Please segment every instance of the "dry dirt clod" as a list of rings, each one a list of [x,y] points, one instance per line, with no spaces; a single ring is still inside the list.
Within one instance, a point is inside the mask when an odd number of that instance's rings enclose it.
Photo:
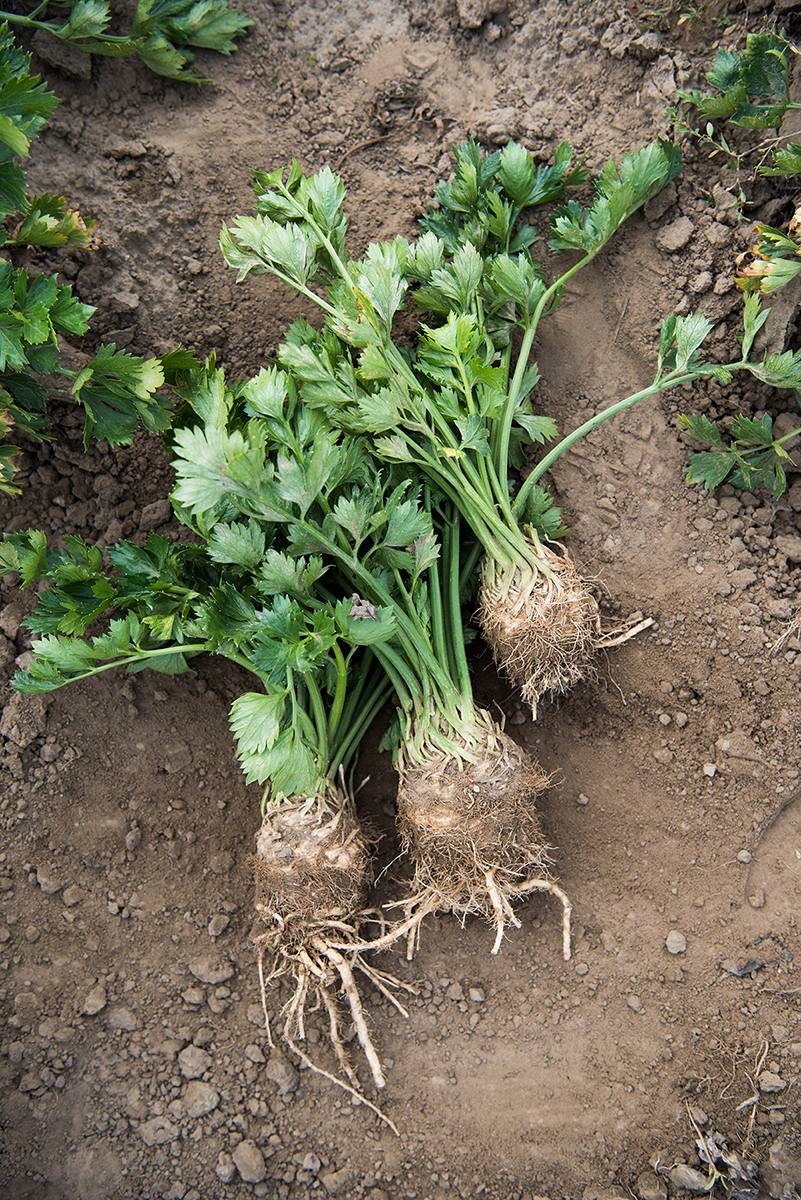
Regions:
[[[251,1140],[245,1139],[235,1148],[232,1154],[232,1160],[243,1182],[256,1184],[260,1183],[266,1178],[267,1169],[263,1154],[257,1145]]]

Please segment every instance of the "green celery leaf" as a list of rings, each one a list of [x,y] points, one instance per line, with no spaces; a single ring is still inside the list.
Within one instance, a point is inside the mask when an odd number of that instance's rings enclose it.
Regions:
[[[240,754],[240,759],[247,783],[257,782],[263,784],[269,782],[273,801],[294,797],[312,797],[325,788],[324,768],[320,766],[316,755],[296,729],[289,727],[283,729],[271,748],[261,753],[255,752]]]
[[[420,537],[429,534],[431,524],[429,515],[419,507],[418,499],[412,497],[397,503],[396,498],[401,491],[406,489],[407,485],[403,484],[393,494],[387,504],[390,520],[381,535],[383,545],[391,547],[408,547]]]
[[[97,222],[85,221],[77,212],[69,210],[65,198],[44,194],[34,197],[26,203],[24,210],[25,215],[9,244],[50,246],[73,245],[85,245],[90,242]]]
[[[191,82],[205,82],[203,77],[195,75],[184,69],[192,60],[192,54],[182,53],[159,31],[134,42],[135,52],[154,73],[170,78],[181,79]]]
[[[375,438],[373,444],[374,452],[378,457],[387,461],[404,462],[414,462],[412,452],[404,439],[400,435],[390,438]]]
[[[265,533],[256,521],[251,520],[246,524],[218,524],[213,530],[208,542],[209,556],[214,562],[237,565],[255,573],[260,568],[265,552]]]
[[[396,428],[401,422],[401,410],[398,403],[397,395],[387,388],[382,388],[373,393],[364,392],[360,397],[357,404],[358,423],[366,432],[377,433]]]
[[[679,424],[685,428],[688,433],[698,441],[721,448],[726,446],[716,425],[706,417],[700,414],[682,415],[678,417]]]
[[[761,418],[747,418],[739,413],[732,421],[728,430],[737,441],[756,446],[758,445],[769,446],[773,444],[773,421],[770,415],[766,414]]]
[[[30,55],[17,51],[6,24],[0,27],[0,46],[3,50],[3,60],[0,66],[0,142],[6,145],[13,154],[27,156],[31,139],[35,137],[58,103],[58,98],[41,83],[39,76],[30,76]]]
[[[517,412],[515,416],[515,422],[523,428],[529,436],[529,440],[534,443],[542,444],[546,441],[554,439],[558,436],[558,426],[552,418],[535,415],[529,415]]]
[[[357,548],[370,529],[370,511],[364,502],[363,494],[357,494],[351,497],[342,496],[337,501],[331,514],[336,524],[346,531],[352,544]]]
[[[416,538],[411,548],[414,564],[414,574],[417,579],[425,571],[439,560],[441,553],[440,545],[432,529]]]
[[[742,353],[743,359],[747,358],[749,354],[757,333],[762,327],[768,318],[770,311],[769,307],[763,309],[758,293],[752,292],[745,295],[743,316],[744,326],[744,335],[742,345]]]
[[[596,181],[596,200],[589,210],[584,209],[573,200],[557,209],[551,222],[552,238],[549,244],[553,251],[576,250],[594,254],[604,245],[624,220],[645,203],[677,175],[682,165],[679,148],[663,139],[624,155],[620,165],[609,159]]]
[[[730,485],[746,491],[769,490],[777,500],[787,488],[787,479],[782,466],[771,449],[755,455],[747,460],[739,460],[729,479]]]
[[[782,354],[766,356],[762,363],[748,363],[746,369],[757,378],[778,387],[795,389],[801,387],[801,351],[794,352],[789,350]]]
[[[201,0],[195,3],[185,0],[180,6],[173,6],[179,11],[162,21],[161,26],[172,42],[180,46],[190,45],[196,47],[209,49],[227,55],[237,48],[232,38],[243,36],[255,22],[241,14],[228,8],[227,0]]]
[[[321,558],[317,556],[309,558],[295,558],[271,548],[265,554],[258,573],[257,584],[259,591],[269,595],[279,595],[283,594],[304,598],[308,598],[314,584],[326,571]]]
[[[432,231],[426,231],[411,248],[407,261],[407,270],[410,278],[415,278],[423,282],[430,280],[434,272],[442,268],[444,264],[445,245]]]
[[[241,508],[253,508],[253,514],[266,520],[283,522],[289,519],[290,513],[279,501],[270,485],[270,471],[265,467],[264,446],[245,439],[240,431],[227,432],[210,426],[205,430],[178,429],[175,434],[177,484],[173,491],[174,499],[193,513],[202,513],[214,508],[225,499]]]
[[[720,48],[711,69],[707,73],[707,81],[718,94],[703,94],[697,90],[690,92],[678,91],[678,97],[698,108],[700,116],[708,121],[727,119],[740,126],[757,129],[779,128],[789,105],[789,81],[790,49],[787,40],[770,31],[747,35],[745,50],[738,52]]]
[[[454,423],[461,436],[460,448],[462,451],[473,450],[481,456],[486,457],[490,455],[489,430],[485,422],[478,415],[472,414],[465,417],[457,418]]]
[[[280,455],[276,461],[275,491],[288,506],[296,506],[301,517],[305,516],[311,506],[325,490],[340,459],[340,452],[331,435],[318,440],[303,462]]]
[[[387,330],[391,327],[393,318],[403,301],[408,284],[401,274],[393,271],[383,263],[367,263],[364,271],[359,275],[358,284],[359,293],[369,301],[375,311],[379,315]]]
[[[257,375],[245,384],[243,391],[249,413],[280,420],[284,418],[285,408],[289,393],[290,381],[286,373],[274,367],[260,369]]]
[[[683,371],[697,365],[697,352],[706,337],[713,327],[713,323],[706,317],[701,314],[693,314],[678,319],[675,330],[676,350],[675,370]]]
[[[107,27],[110,19],[109,4],[101,0],[73,0],[70,7],[69,18],[66,24],[58,35],[62,40],[71,41],[88,37],[93,38],[103,33]]]
[[[543,536],[550,540],[555,540],[563,537],[570,531],[561,523],[562,510],[555,506],[548,488],[542,485],[536,485],[527,493],[524,510],[519,515],[519,519],[524,526],[530,526]]]
[[[0,215],[9,216],[14,213],[23,211],[27,202],[26,193],[26,177],[22,168],[12,164],[0,162]],[[3,121],[10,121],[9,118],[0,116],[0,142],[4,141],[2,135]],[[0,243],[5,244],[5,239],[0,234]]]
[[[711,491],[725,480],[736,463],[736,459],[728,449],[723,451],[697,452],[690,455],[689,465],[686,474],[688,484],[698,484]]]
[[[280,732],[281,722],[286,707],[287,691],[276,688],[263,693],[245,692],[232,703],[229,720],[236,740],[240,756],[260,755],[274,746]]]
[[[765,177],[801,174],[801,144],[791,143],[785,147],[773,152],[773,167],[763,165],[759,167],[759,173]]]
[[[4,534],[3,540],[0,544],[0,562],[5,570],[20,572],[23,587],[27,587],[36,580],[45,577],[48,565],[47,544],[46,534],[41,531],[30,531],[23,533]]]
[[[308,196],[313,217],[323,233],[328,234],[338,231],[343,221],[342,208],[345,197],[345,190],[340,178],[326,166],[308,180]]]

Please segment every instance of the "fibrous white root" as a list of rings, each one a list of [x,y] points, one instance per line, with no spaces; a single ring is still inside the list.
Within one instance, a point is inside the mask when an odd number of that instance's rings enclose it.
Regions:
[[[266,992],[270,983],[288,975],[294,980],[294,992],[281,1012],[284,1022],[281,1033],[284,1042],[310,1069],[334,1083],[371,1110],[397,1135],[398,1129],[392,1120],[364,1095],[341,1037],[341,1016],[331,988],[335,984],[344,992],[357,1038],[367,1059],[376,1088],[384,1088],[386,1079],[368,1028],[353,970],[361,971],[406,1017],[408,1012],[392,993],[393,986],[414,992],[415,988],[371,966],[362,959],[361,952],[368,945],[359,941],[354,926],[340,921],[327,921],[309,929],[301,944],[285,937],[285,921],[277,914],[272,914],[276,926],[253,939],[257,948],[261,1003],[269,1045],[274,1047]],[[328,1015],[329,1037],[344,1078],[336,1075],[314,1062],[298,1043],[305,1040],[305,1015],[310,999],[323,1007]],[[265,975],[265,958],[272,956],[272,969]]]

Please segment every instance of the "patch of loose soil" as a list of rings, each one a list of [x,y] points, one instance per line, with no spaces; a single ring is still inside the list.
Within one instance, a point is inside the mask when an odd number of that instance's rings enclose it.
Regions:
[[[561,961],[559,906],[546,896],[531,898],[496,958],[487,924],[430,918],[413,964],[394,951],[381,964],[421,988],[405,1020],[374,991],[366,997],[370,1027],[389,1079],[381,1101],[401,1132],[397,1139],[368,1111],[268,1045],[251,946],[252,888],[247,862],[259,824],[258,789],[246,787],[237,767],[226,712],[243,684],[231,665],[207,659],[191,679],[110,673],[39,700],[20,700],[7,682],[29,642],[22,621],[32,599],[6,577],[0,598],[4,678],[0,782],[0,977],[3,1140],[0,1187],[9,1200],[353,1196],[395,1200],[489,1197],[665,1197],[652,1165],[698,1164],[687,1106],[760,1164],[771,1196],[799,1180],[797,1108],[801,1067],[799,980],[801,645],[795,638],[771,652],[799,603],[801,480],[780,500],[686,489],[675,413],[686,405],[716,416],[792,405],[738,381],[643,404],[601,428],[562,459],[550,477],[571,529],[569,549],[600,586],[609,615],[641,612],[657,622],[643,636],[609,653],[598,675],[533,722],[516,695],[482,659],[478,690],[507,717],[507,729],[554,775],[541,814],[576,921],[573,960]],[[469,133],[496,145],[514,134],[545,158],[567,137],[594,166],[664,132],[664,110],[673,88],[698,81],[712,38],[646,37],[628,16],[594,0],[383,4],[256,3],[256,29],[230,60],[201,56],[209,86],[176,87],[127,62],[94,61],[91,82],[41,66],[63,102],[33,151],[30,185],[64,192],[101,223],[97,249],[31,257],[31,268],[58,269],[97,310],[91,337],[147,354],[180,344],[217,355],[234,376],[258,369],[302,306],[268,281],[236,285],[216,249],[220,222],[250,209],[250,170],[329,164],[345,176],[353,251],[398,232],[411,236],[454,144]],[[565,431],[651,379],[659,317],[697,307],[712,318],[720,357],[734,349],[740,301],[729,263],[748,241],[709,164],[692,159],[676,183],[630,222],[604,257],[577,279],[539,337],[540,405]],[[99,545],[156,531],[179,538],[168,501],[170,464],[157,442],[141,434],[129,449],[83,448],[76,416],[58,407],[58,436],[51,446],[25,446],[22,497],[1,504],[5,528],[78,534]],[[393,823],[395,782],[375,738],[359,768],[363,814],[384,831],[380,900],[397,894]],[[329,1064],[321,1017],[308,1022],[309,1052]],[[772,335],[783,345],[787,314]]]

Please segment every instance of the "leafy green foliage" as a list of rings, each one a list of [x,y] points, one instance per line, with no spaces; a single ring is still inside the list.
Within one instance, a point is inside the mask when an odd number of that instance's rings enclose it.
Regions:
[[[109,548],[107,565],[100,552],[71,537],[61,551],[49,551],[43,533],[9,534],[0,547],[0,566],[21,573],[24,583],[47,582],[28,624],[38,633],[33,664],[14,681],[21,691],[45,691],[115,666],[182,673],[199,652],[223,654],[251,671],[263,689],[245,693],[234,704],[230,718],[247,780],[267,784],[272,804],[291,794],[322,804],[340,765],[354,753],[360,735],[388,694],[390,678],[404,696],[408,714],[434,720],[430,688],[445,695],[449,678],[434,656],[429,627],[431,578],[435,579],[440,548],[419,486],[375,472],[358,441],[346,439],[320,413],[297,403],[295,381],[279,370],[265,371],[247,385],[230,387],[213,361],[190,371],[180,386],[186,403],[174,437],[176,510],[200,540],[177,545],[155,535],[141,548],[127,542]],[[258,406],[270,415],[251,415]]]
[[[786,39],[772,32],[748,34],[745,49],[738,52],[721,47],[706,77],[712,92],[678,91],[679,98],[697,109],[700,117],[706,121],[729,120],[738,125],[754,129],[779,128],[788,109],[799,106],[791,102],[789,88],[790,47]]]
[[[115,445],[130,442],[138,425],[158,433],[170,427],[173,403],[162,389],[175,383],[184,371],[199,366],[193,356],[181,351],[146,360],[104,345],[80,372],[67,370],[61,363],[60,337],[83,337],[95,310],[74,296],[70,285],[59,285],[56,276],[38,275],[30,279],[26,268],[14,268],[9,260],[0,258],[0,433],[5,434],[14,425],[35,437],[47,437],[47,393],[41,377],[52,372],[61,377],[62,387],[85,409],[85,441],[94,436]],[[0,215],[6,219],[4,246],[39,245],[81,245],[90,240],[94,226],[69,209],[64,198],[45,194],[26,199],[24,172],[12,162],[15,155],[28,153],[28,146],[58,101],[29,72],[31,56],[18,51],[6,25],[0,27]],[[14,446],[1,446],[0,451],[0,491],[14,493]],[[70,19],[75,30],[96,19],[92,3],[73,7]]]
[[[501,151],[486,155],[475,141],[471,140],[455,147],[454,181],[439,184],[434,195],[440,209],[430,211],[421,221],[422,227],[436,235],[448,252],[455,255],[468,244],[484,252],[513,254],[530,246],[538,237],[536,229],[528,223],[516,225],[523,210],[534,208],[561,198],[567,189],[582,184],[588,175],[581,159],[573,165],[574,152],[567,142],[558,147],[552,165],[536,164],[523,146],[510,141]]]
[[[677,97],[700,117],[700,128],[692,129],[678,107],[669,114],[679,130],[692,133],[711,148],[713,154],[723,153],[739,175],[748,159],[755,163],[755,173],[766,177],[795,175],[801,168],[801,146],[780,133],[787,112],[801,107],[790,95],[790,79],[793,54],[798,53],[795,45],[775,30],[747,35],[745,48],[739,52],[721,47],[706,77],[712,91],[677,91]],[[758,130],[775,129],[777,134],[745,149],[732,145],[718,127],[726,122],[741,127]],[[741,185],[741,202],[746,199]]]
[[[681,158],[678,148],[664,139],[627,154],[619,165],[609,160],[596,182],[596,199],[588,211],[573,201],[557,210],[552,222],[553,235],[549,244],[553,251],[577,250],[586,253],[599,250],[624,221],[677,175],[681,167]]]
[[[425,232],[414,246],[402,238],[371,248],[360,262],[349,259],[345,246],[344,189],[329,169],[307,179],[295,161],[289,172],[255,173],[256,215],[239,217],[221,233],[222,253],[241,281],[250,273],[271,273],[321,306],[326,320],[322,331],[296,321],[279,353],[281,365],[295,377],[305,404],[325,411],[326,417],[351,435],[363,435],[372,454],[399,469],[420,473],[452,500],[489,554],[511,561],[528,559],[532,550],[519,522],[548,538],[563,528],[557,510],[551,511],[544,487],[520,504],[524,519],[512,512],[508,467],[523,465],[523,445],[546,442],[557,434],[555,424],[533,412],[531,397],[539,377],[535,364],[528,361],[540,317],[558,302],[563,281],[549,282],[530,249],[539,234],[525,216],[531,208],[560,199],[568,188],[585,183],[587,172],[567,142],[560,146],[551,165],[538,164],[525,148],[513,142],[489,155],[471,140],[455,148],[455,179],[436,188],[436,205],[420,221]],[[623,221],[678,173],[678,149],[661,141],[606,166],[596,182],[596,204],[587,212],[572,201],[552,217],[553,247],[581,249],[587,262],[603,247]],[[415,347],[400,353],[393,337],[393,323],[409,297],[425,316]],[[513,371],[512,334],[516,327],[525,336]],[[317,549],[314,541],[301,541],[297,550]],[[326,288],[325,298],[313,286]]]
[[[38,78],[30,75],[30,56],[17,47],[6,25],[0,25],[0,196],[4,205],[3,212],[9,213],[22,208],[24,201],[24,177],[19,169],[12,166],[12,158],[18,155],[27,156],[30,144],[58,103],[57,99]]]
[[[775,499],[783,494],[787,485],[785,467],[790,458],[782,443],[798,435],[801,429],[797,429],[779,439],[774,439],[772,418],[767,413],[760,418],[749,419],[739,413],[728,426],[729,441],[725,440],[714,423],[702,415],[679,416],[681,426],[694,438],[712,449],[691,453],[687,476],[688,483],[701,485],[711,490],[727,480],[734,487],[749,491],[769,490]]]
[[[756,160],[756,172],[766,177],[795,176],[801,169],[801,145],[788,141],[780,132],[787,112],[801,107],[790,99],[791,55],[798,52],[794,44],[773,30],[747,36],[744,51],[719,50],[707,77],[712,93],[678,92],[679,98],[691,106],[707,124],[699,138],[713,147],[714,154],[722,150],[739,172],[748,156]],[[738,415],[729,426],[730,442],[724,442],[716,428],[699,416],[680,418],[693,435],[713,448],[692,455],[687,479],[711,488],[726,480],[735,487],[770,490],[776,498],[786,489],[785,465],[788,456],[781,443],[787,439],[773,439],[771,417],[754,420]],[[743,360],[748,360],[755,337],[770,311],[760,309],[759,295],[772,295],[801,273],[800,216],[796,211],[786,231],[762,224],[756,226],[757,242],[753,250],[737,258],[738,284],[745,290]],[[756,378],[779,387],[797,389],[801,384],[799,356],[790,351],[766,357],[762,362],[742,363]],[[727,121],[749,129],[775,129],[778,135],[742,152],[733,149],[713,123]],[[690,128],[675,115],[680,128]],[[726,382],[730,376],[724,369],[721,376]]]
[[[228,55],[237,48],[234,39],[242,37],[253,24],[252,20],[229,8],[226,0],[139,0],[133,18],[129,35],[110,34],[111,8],[109,0],[59,0],[52,6],[59,11],[51,20],[39,19],[39,13],[49,6],[42,4],[32,18],[10,10],[0,12],[0,19],[27,28],[43,30],[60,41],[88,54],[118,57],[138,56],[154,73],[188,82],[204,82],[203,77],[193,74],[188,68],[195,56],[190,48],[202,48]],[[67,9],[66,21],[62,14]]]

